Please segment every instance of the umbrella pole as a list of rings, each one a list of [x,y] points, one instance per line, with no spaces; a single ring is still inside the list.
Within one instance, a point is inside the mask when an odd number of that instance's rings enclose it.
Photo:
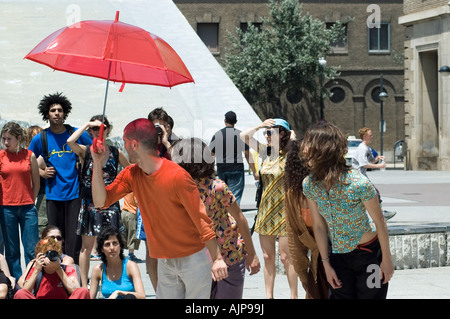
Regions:
[[[104,123],[105,112],[106,110],[107,97],[109,88],[110,74],[112,65],[112,61],[110,61],[109,64],[108,74],[106,86],[106,90],[105,94],[103,110],[102,117],[102,123]]]
[[[104,122],[105,115],[107,100],[108,92],[109,88],[110,76],[112,64],[112,61],[110,61],[109,64],[108,75],[106,84],[106,88],[104,101],[102,117],[102,125]],[[104,141],[103,136],[104,126],[103,124],[100,128],[100,133],[99,137],[102,142]]]
[[[106,108],[107,98],[109,88],[110,74],[112,65],[112,61],[109,62],[108,76],[106,86],[106,90],[105,94],[103,110],[102,117],[102,124],[100,127],[99,134],[99,138],[94,138],[92,146],[95,153],[98,153],[97,142],[97,140],[101,141],[103,144],[104,140],[103,136],[104,130],[104,124],[103,126],[104,121]]]

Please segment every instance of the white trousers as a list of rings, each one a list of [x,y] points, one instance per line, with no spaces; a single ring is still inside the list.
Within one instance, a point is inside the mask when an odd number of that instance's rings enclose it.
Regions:
[[[169,259],[158,259],[158,281],[156,295],[156,299],[209,299],[210,297],[212,280],[211,267],[208,256],[207,249],[205,248],[198,252],[186,257]]]

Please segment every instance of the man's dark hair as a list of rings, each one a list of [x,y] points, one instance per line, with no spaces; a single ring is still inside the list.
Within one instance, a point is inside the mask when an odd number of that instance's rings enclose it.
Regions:
[[[42,118],[44,121],[48,121],[48,114],[51,106],[57,104],[61,105],[63,109],[64,115],[64,120],[65,120],[71,111],[72,107],[72,103],[68,100],[66,96],[62,95],[62,93],[57,92],[57,93],[44,96],[41,100],[38,106],[39,112],[41,114]]]
[[[161,107],[162,108],[156,108],[149,113],[148,115],[148,119],[151,121],[158,120],[162,120],[168,123],[169,121],[169,117],[166,111]]]
[[[167,122],[170,126],[171,129],[173,129],[174,125],[174,121],[172,117],[170,116],[168,116],[168,120]]]

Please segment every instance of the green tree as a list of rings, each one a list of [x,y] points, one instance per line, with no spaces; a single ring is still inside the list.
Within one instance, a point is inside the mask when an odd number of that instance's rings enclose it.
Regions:
[[[232,45],[225,57],[225,70],[246,99],[251,103],[257,114],[263,119],[273,117],[282,117],[288,120],[293,128],[303,133],[310,124],[319,120],[319,105],[320,95],[329,94],[322,87],[322,80],[335,78],[339,74],[336,67],[320,65],[319,61],[321,57],[326,58],[330,51],[330,44],[344,38],[344,25],[336,22],[331,28],[327,29],[325,23],[302,12],[302,7],[297,0],[269,0],[270,17],[263,20],[262,28],[257,28],[250,24],[246,32],[237,29],[236,34],[229,34]],[[291,92],[296,92],[302,96],[302,103],[288,103],[286,97]]]

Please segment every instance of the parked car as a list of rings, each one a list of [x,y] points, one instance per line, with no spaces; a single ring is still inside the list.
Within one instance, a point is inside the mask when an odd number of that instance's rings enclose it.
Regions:
[[[347,164],[351,166],[352,159],[355,152],[357,148],[362,141],[361,139],[358,139],[354,136],[349,136],[347,140],[348,140],[348,151],[346,155],[345,156]]]

